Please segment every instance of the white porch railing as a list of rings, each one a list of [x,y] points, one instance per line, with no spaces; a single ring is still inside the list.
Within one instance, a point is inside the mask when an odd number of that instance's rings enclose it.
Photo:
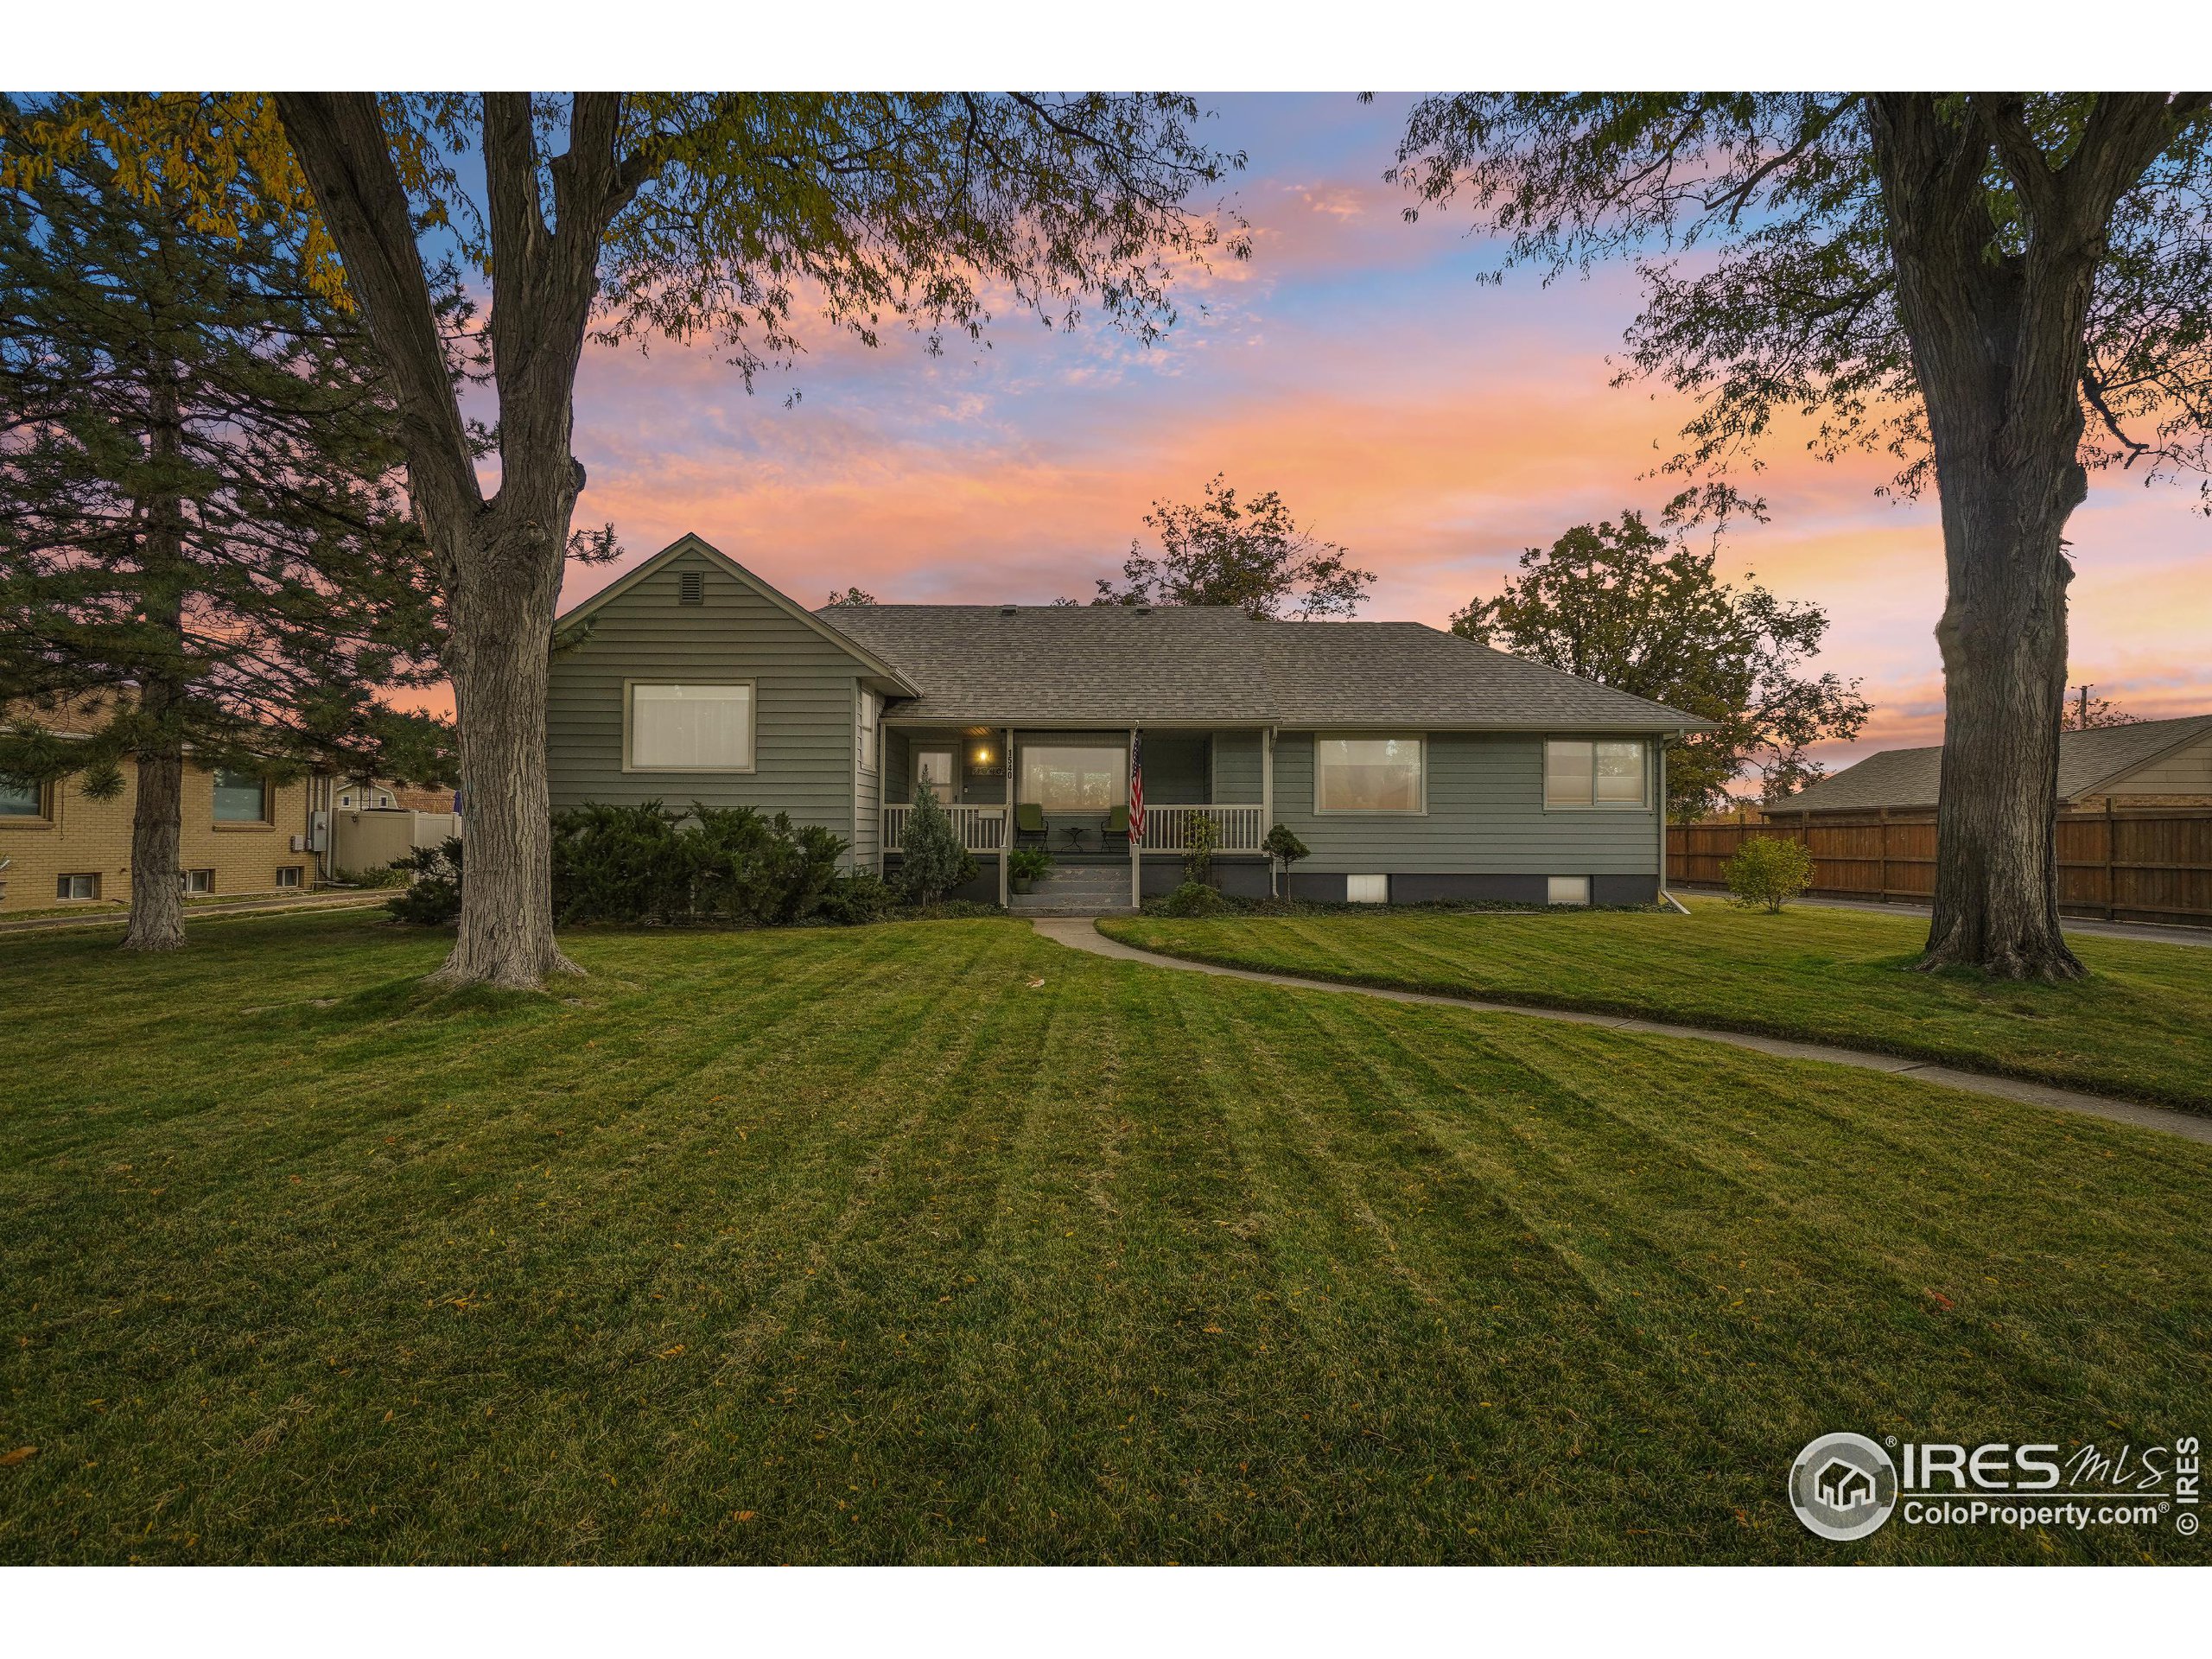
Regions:
[[[1226,853],[1257,853],[1266,833],[1263,808],[1260,804],[1216,804],[1202,805],[1147,805],[1142,846],[1146,851],[1183,851],[1190,846],[1193,823],[1201,817],[1211,817],[1218,832],[1216,850]]]
[[[946,804],[944,808],[966,849],[971,852],[995,852],[1004,846],[1006,809],[999,805]],[[906,825],[913,808],[911,804],[887,804],[883,808],[883,848],[886,852],[900,852]]]

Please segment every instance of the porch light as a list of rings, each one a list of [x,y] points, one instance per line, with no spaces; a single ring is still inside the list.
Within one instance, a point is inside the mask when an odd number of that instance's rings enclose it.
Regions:
[[[981,766],[991,764],[993,758],[993,751],[988,743],[978,743],[974,748],[971,758],[971,764]]]

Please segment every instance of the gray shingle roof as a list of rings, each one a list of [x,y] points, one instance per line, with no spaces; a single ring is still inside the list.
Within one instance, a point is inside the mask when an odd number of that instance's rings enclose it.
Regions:
[[[1777,812],[1931,808],[1937,803],[1942,749],[1938,747],[1881,751],[1769,810]],[[2212,715],[2061,733],[2057,791],[2062,800],[2071,800],[2212,728]]]
[[[1702,726],[1694,717],[1419,624],[1402,622],[1279,622],[1251,620],[1234,607],[1016,607],[949,605],[882,605],[823,609],[817,616],[887,660],[923,691],[889,708],[892,717],[981,725],[1212,723],[1649,730]]]

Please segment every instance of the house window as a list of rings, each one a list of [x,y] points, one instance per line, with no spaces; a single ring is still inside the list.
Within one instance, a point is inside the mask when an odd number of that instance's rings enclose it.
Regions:
[[[1047,813],[1103,811],[1127,802],[1127,753],[1121,746],[1033,745],[1021,749],[1019,801],[1042,806]]]
[[[1425,810],[1424,742],[1420,737],[1318,737],[1315,741],[1315,810],[1324,813],[1420,813]]]
[[[1353,874],[1346,876],[1346,897],[1349,903],[1387,904],[1389,900],[1389,878],[1387,874]]]
[[[350,789],[339,795],[337,804],[340,809],[384,810],[394,807],[397,800],[390,791],[379,787],[363,790]]]
[[[213,774],[213,818],[216,823],[268,823],[266,779],[254,773],[219,768]]]
[[[1545,805],[1548,808],[1643,808],[1647,801],[1645,744],[1642,740],[1549,740],[1545,747]]]
[[[861,771],[873,773],[877,770],[880,702],[874,693],[862,690],[860,698],[859,747],[859,765]]]
[[[187,869],[181,872],[183,891],[189,894],[211,894],[214,889],[214,872],[212,868]]]
[[[100,877],[97,873],[62,874],[57,877],[56,894],[57,899],[68,900],[93,899],[99,898]]]
[[[915,775],[918,782],[926,783],[940,799],[949,798],[955,785],[955,755],[951,749],[927,749],[916,752]]]
[[[1587,906],[1590,902],[1590,881],[1588,876],[1552,876],[1548,879],[1547,904],[1556,906]]]
[[[631,684],[625,770],[751,772],[754,764],[754,695],[751,682],[712,684],[640,683]]]
[[[35,781],[0,777],[0,818],[40,818],[45,816],[44,786]]]
[[[303,884],[303,866],[296,866],[279,867],[276,872],[276,886],[279,888],[300,888]]]

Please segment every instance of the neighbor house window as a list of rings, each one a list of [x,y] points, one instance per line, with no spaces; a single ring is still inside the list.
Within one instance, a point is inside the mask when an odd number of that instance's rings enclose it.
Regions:
[[[918,751],[915,757],[915,773],[918,782],[925,783],[940,800],[949,798],[955,783],[955,756],[951,749],[927,749]]]
[[[96,899],[99,895],[100,876],[95,873],[60,874],[57,879],[56,898],[62,900]]]
[[[877,770],[880,702],[875,694],[863,690],[861,694],[859,734],[859,766],[863,772],[873,772]]]
[[[187,869],[181,873],[184,892],[192,894],[211,894],[214,889],[214,871],[211,868]]]
[[[268,786],[266,779],[254,773],[219,768],[213,774],[213,819],[218,823],[264,823],[269,821],[267,804]]]
[[[1642,740],[1549,740],[1545,746],[1545,804],[1548,808],[1642,807],[1647,804],[1645,744]]]
[[[1554,906],[1587,906],[1590,902],[1590,883],[1588,876],[1552,876],[1548,879],[1547,903]]]
[[[1035,745],[1021,750],[1020,801],[1041,805],[1047,813],[1103,811],[1127,802],[1127,753],[1122,747],[1065,745]]]
[[[1346,876],[1348,903],[1386,904],[1389,899],[1389,878],[1387,874],[1354,874]]]
[[[34,781],[16,779],[0,776],[0,818],[38,818],[45,816],[44,790],[42,785]]]
[[[300,866],[279,867],[276,872],[276,884],[278,888],[297,888],[302,887],[303,867]]]
[[[1325,813],[1420,813],[1425,810],[1424,742],[1420,737],[1319,737],[1315,742],[1315,810]]]
[[[754,766],[754,696],[752,683],[639,683],[631,684],[626,770],[716,771],[750,772]]]

